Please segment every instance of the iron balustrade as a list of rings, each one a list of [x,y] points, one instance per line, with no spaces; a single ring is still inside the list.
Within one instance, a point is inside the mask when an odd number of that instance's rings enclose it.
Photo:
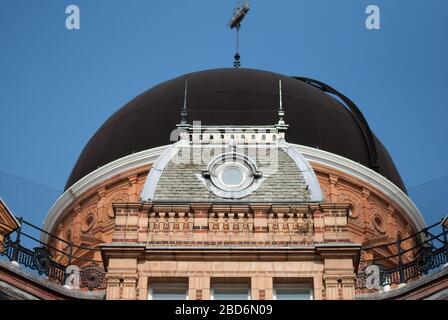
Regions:
[[[361,256],[366,253],[375,249],[386,249],[395,247],[397,253],[377,258],[360,261],[360,266],[364,267],[357,273],[356,286],[359,290],[367,288],[366,281],[370,274],[366,274],[365,270],[369,265],[373,264],[379,267],[379,285],[384,287],[389,285],[407,283],[408,281],[418,279],[443,265],[448,264],[448,228],[447,217],[440,222],[434,224],[410,236],[403,239],[397,239],[397,241],[381,245],[363,247],[361,250]],[[411,239],[416,240],[417,244],[409,249],[404,250],[402,244],[406,241]],[[413,252],[413,257],[411,262],[404,263],[405,255]],[[441,232],[437,234],[433,234],[435,229],[441,227]],[[396,265],[393,267],[386,268],[385,265]],[[417,238],[423,235],[422,239]]]
[[[73,254],[74,248],[90,251],[100,251],[96,248],[90,248],[73,244],[73,243],[60,238],[20,218],[18,228],[4,240],[4,250],[0,254],[6,257],[11,261],[35,271],[40,275],[46,275],[48,279],[64,285],[68,277],[72,272],[68,267],[72,265],[75,260],[91,264],[80,268],[79,272],[80,286],[90,290],[99,289],[104,289],[106,285],[106,274],[103,268],[98,265],[101,261],[80,257]],[[68,247],[68,253],[41,241],[29,234],[25,233],[22,229],[25,224],[33,229],[46,234],[51,238],[66,245],[66,250]],[[67,257],[67,264],[57,263],[49,250],[62,254]],[[32,250],[22,245],[22,237],[25,237],[41,245],[38,247],[34,247]],[[13,234],[15,234],[15,240],[11,239]]]

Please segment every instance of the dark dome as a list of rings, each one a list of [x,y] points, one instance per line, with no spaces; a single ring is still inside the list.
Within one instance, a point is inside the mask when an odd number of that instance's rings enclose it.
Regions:
[[[250,69],[237,69],[231,68],[202,71],[184,75],[156,86],[140,95],[112,115],[93,136],[83,150],[66,184],[65,190],[97,168],[127,155],[160,146],[170,144],[170,133],[180,121],[180,113],[184,98],[185,81],[188,80],[188,123],[198,119],[205,125],[271,125],[277,123],[278,93],[278,79],[282,80],[284,108],[286,112],[285,120],[290,126],[287,136],[288,142],[322,149],[348,158],[375,170],[406,191],[401,178],[392,160],[384,146],[371,132],[362,115],[353,103],[345,97],[326,85],[317,81],[300,78],[294,78],[270,72]]]

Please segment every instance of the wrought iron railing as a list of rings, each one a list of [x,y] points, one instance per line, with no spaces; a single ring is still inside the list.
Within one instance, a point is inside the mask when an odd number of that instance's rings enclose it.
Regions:
[[[86,265],[79,268],[79,283],[81,288],[83,287],[89,290],[100,289],[104,289],[106,285],[106,274],[104,270],[100,265],[101,261],[80,257],[73,254],[75,248],[81,249],[87,251],[99,251],[99,249],[79,246],[58,237],[20,218],[19,220],[20,226],[10,235],[6,237],[3,245],[4,249],[0,254],[6,257],[11,261],[35,271],[40,275],[44,275],[50,280],[62,285],[67,284],[69,278],[74,272],[75,268],[72,267],[74,261],[79,261]],[[62,242],[65,246],[68,252],[66,252],[41,241],[28,233],[23,232],[23,226],[27,226],[36,231],[43,232],[58,242]],[[22,237],[25,237],[32,241],[37,242],[40,246],[29,249],[22,245]],[[51,252],[57,252],[66,257],[67,264],[56,262]],[[15,240],[11,239],[15,234]]]
[[[8,238],[4,244],[5,251],[3,253],[10,261],[14,261],[25,266],[26,267],[37,271],[40,275],[44,274],[50,278],[64,284],[65,278],[65,266],[53,261],[50,254],[45,248],[37,247],[32,250],[26,248],[21,245],[16,243]]]
[[[366,282],[372,274],[365,271],[369,265],[374,265],[378,267],[378,284],[383,287],[389,285],[406,283],[412,280],[418,279],[443,265],[448,264],[448,221],[447,218],[426,228],[404,239],[399,239],[395,242],[375,246],[363,247],[361,253],[362,258],[366,252],[371,252],[374,250],[380,250],[391,249],[395,248],[396,253],[390,255],[372,259],[361,260],[359,265],[360,267],[357,276],[357,289],[361,289],[372,288]],[[405,250],[404,251],[402,243],[409,240],[414,240],[417,244]],[[404,263],[404,256],[413,255],[410,262]],[[438,228],[442,230],[436,234]]]

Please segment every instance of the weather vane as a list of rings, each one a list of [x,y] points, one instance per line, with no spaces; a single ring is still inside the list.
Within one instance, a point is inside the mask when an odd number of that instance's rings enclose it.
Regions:
[[[241,66],[239,48],[239,32],[241,27],[241,23],[245,17],[248,13],[250,9],[249,1],[245,0],[247,1],[241,1],[238,5],[234,10],[234,14],[229,24],[230,28],[232,29],[236,29],[237,34],[236,43],[236,53],[234,57],[235,58],[234,62],[234,66],[235,68],[239,68]]]

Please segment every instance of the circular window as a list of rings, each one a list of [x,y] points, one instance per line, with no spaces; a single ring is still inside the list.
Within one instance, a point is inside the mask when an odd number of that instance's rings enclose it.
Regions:
[[[204,182],[205,182],[207,188],[214,194],[224,198],[241,198],[253,192],[258,186],[260,182],[261,174],[257,169],[255,163],[246,156],[242,154],[234,153],[226,153],[218,156],[209,163],[207,170],[203,171]]]
[[[235,161],[232,159],[228,159],[220,163],[212,170],[211,176],[211,180],[215,186],[224,191],[231,192],[240,191],[248,187],[253,181],[253,176],[249,167],[243,163]]]
[[[243,173],[239,168],[231,166],[229,166],[222,171],[221,176],[221,180],[223,184],[232,187],[236,187],[240,185],[244,182],[244,178],[245,178]]]

